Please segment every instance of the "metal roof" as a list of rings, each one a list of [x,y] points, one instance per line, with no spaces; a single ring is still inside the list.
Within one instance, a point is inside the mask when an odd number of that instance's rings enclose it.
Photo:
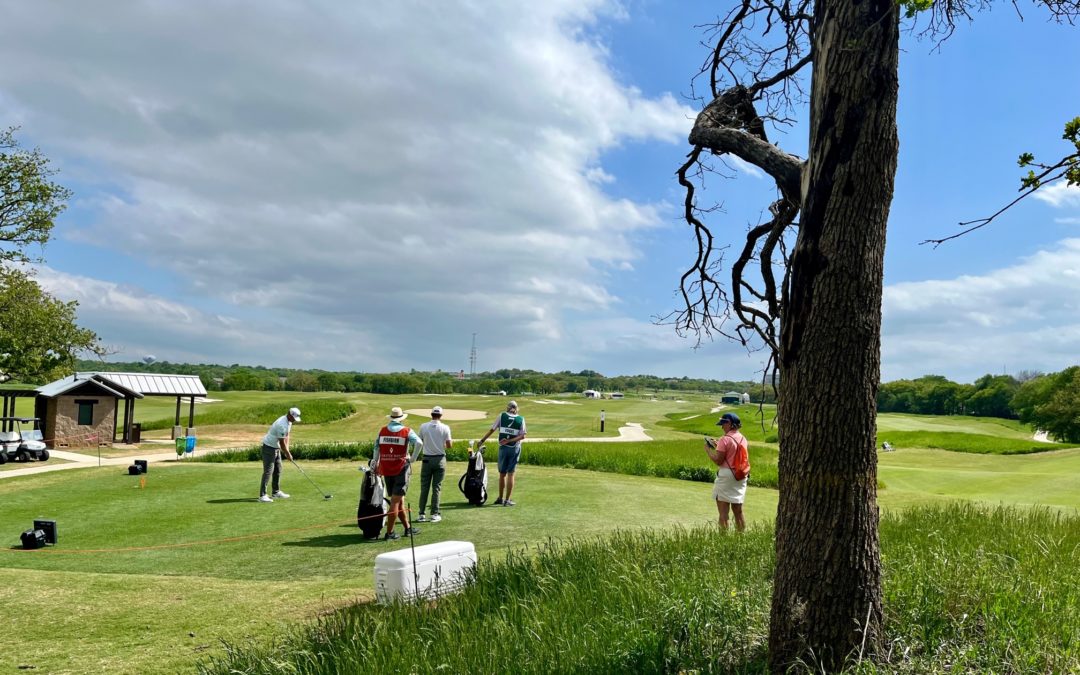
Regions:
[[[138,398],[142,398],[142,394],[136,390],[132,390],[117,383],[106,382],[97,377],[95,373],[76,373],[38,388],[37,393],[50,399],[87,384],[91,384],[105,390],[111,394],[121,398],[133,394]]]
[[[151,373],[131,373],[97,372],[92,374],[98,378],[144,395],[151,396],[167,395],[172,396],[206,396],[207,392],[198,375],[157,374]]]

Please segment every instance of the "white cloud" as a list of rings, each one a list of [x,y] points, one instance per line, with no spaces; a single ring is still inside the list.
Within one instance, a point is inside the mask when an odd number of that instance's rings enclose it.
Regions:
[[[990,371],[1030,369],[1053,371],[1077,364],[1080,357],[1080,238],[1061,240],[1053,250],[1045,250],[1021,260],[1018,264],[979,276],[963,276],[953,279],[899,283],[885,288],[883,306],[883,376],[885,380],[935,373],[969,381]]]
[[[1076,186],[1070,186],[1062,182],[1058,182],[1041,188],[1034,192],[1032,196],[1051,205],[1056,208],[1071,207],[1080,207],[1080,187]]]
[[[334,356],[351,354],[353,368],[374,369],[401,353],[426,354],[426,361],[402,359],[395,367],[443,366],[465,352],[469,333],[480,330],[493,349],[515,349],[568,335],[567,311],[607,312],[620,302],[606,275],[642,259],[638,233],[665,224],[668,206],[615,198],[603,191],[615,179],[603,166],[604,152],[633,141],[683,143],[693,114],[668,94],[651,98],[616,78],[594,30],[600,22],[619,20],[625,10],[614,0],[554,0],[542,3],[460,2],[422,3],[408,0],[397,3],[225,3],[203,12],[172,4],[120,2],[99,6],[44,2],[10,6],[0,31],[0,60],[20,66],[0,71],[0,112],[19,111],[25,130],[83,184],[77,203],[94,216],[71,220],[56,233],[72,243],[122,252],[181,280],[191,291],[183,307],[222,306],[341,330],[340,336],[366,335],[366,348],[356,351],[351,343],[314,340]],[[182,307],[129,288],[97,288],[82,269],[67,270],[108,299],[85,297],[72,285],[62,287],[121,336],[130,328],[121,316],[127,302],[162,318]],[[293,346],[269,361],[292,363]],[[259,333],[241,336],[271,348]]]

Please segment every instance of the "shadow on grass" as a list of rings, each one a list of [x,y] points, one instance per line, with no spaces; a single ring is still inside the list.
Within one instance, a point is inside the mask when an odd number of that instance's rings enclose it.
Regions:
[[[281,546],[294,547],[306,547],[339,548],[359,544],[367,544],[380,543],[382,539],[366,539],[362,535],[354,526],[354,533],[350,534],[339,534],[323,535],[297,541],[283,542]]]
[[[256,497],[251,497],[247,498],[218,499],[211,500],[207,500],[207,504],[220,504],[243,503],[259,503],[259,499]]]

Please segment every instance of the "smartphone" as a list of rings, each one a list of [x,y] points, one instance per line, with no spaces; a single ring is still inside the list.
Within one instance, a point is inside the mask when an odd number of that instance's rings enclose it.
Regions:
[[[716,441],[706,435],[705,437],[705,441],[708,446],[715,449],[717,446]]]

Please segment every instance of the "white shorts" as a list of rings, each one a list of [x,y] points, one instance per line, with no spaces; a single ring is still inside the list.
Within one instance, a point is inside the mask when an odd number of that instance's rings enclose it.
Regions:
[[[732,504],[743,504],[744,502],[748,479],[744,479],[740,481],[735,480],[731,470],[727,468],[721,468],[718,471],[715,481],[712,495],[715,500],[726,502]]]

